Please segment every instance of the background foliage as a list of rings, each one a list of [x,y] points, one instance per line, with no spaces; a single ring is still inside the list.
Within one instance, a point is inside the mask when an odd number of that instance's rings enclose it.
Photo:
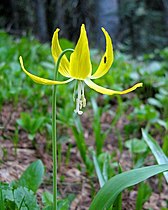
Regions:
[[[102,26],[106,27],[120,49],[127,52],[131,52],[136,57],[139,53],[150,52],[157,48],[162,48],[168,44],[167,34],[168,36],[168,4],[166,0],[152,0],[154,1],[144,0],[140,1],[136,0],[105,0],[103,4],[101,0],[96,1],[94,0],[88,0],[87,2],[80,0],[37,0],[33,1],[23,0],[22,1],[16,0],[3,0],[0,4],[0,11],[1,15],[0,20],[0,27],[13,34],[18,35],[33,33],[43,42],[48,41],[51,37],[56,27],[61,27],[61,35],[71,40],[77,40],[79,28],[82,23],[85,23],[89,32],[91,43],[97,46],[100,45],[100,41],[104,42],[101,34],[100,27]],[[122,42],[122,46],[118,44]]]

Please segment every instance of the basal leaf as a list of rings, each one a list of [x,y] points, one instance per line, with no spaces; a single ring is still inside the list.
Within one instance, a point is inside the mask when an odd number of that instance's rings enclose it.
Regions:
[[[151,166],[135,169],[125,172],[124,172],[113,177],[107,182],[105,184],[99,191],[92,202],[90,206],[89,210],[93,210],[98,209],[104,210],[109,208],[113,205],[116,198],[123,190],[131,186],[133,186],[147,179],[152,176],[165,171],[168,170],[168,164],[164,164],[162,165],[157,165]]]
[[[36,192],[42,181],[44,173],[44,168],[43,164],[41,160],[36,160],[38,161],[33,162],[24,172],[20,178],[18,184],[21,186],[26,187],[34,192]]]

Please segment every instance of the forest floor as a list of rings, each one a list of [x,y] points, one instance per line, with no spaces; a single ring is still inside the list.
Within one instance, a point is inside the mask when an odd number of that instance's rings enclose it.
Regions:
[[[37,159],[41,159],[46,167],[45,175],[43,183],[38,191],[39,202],[41,203],[41,196],[43,192],[47,190],[52,192],[52,159],[51,152],[46,152],[46,140],[44,134],[37,134],[35,140],[35,145],[28,138],[27,133],[23,130],[19,128],[19,141],[17,146],[14,145],[12,139],[15,133],[16,121],[22,111],[25,111],[23,106],[21,104],[15,107],[11,104],[4,104],[0,114],[0,124],[3,125],[3,129],[0,129],[0,157],[2,160],[0,164],[0,180],[8,183],[19,178],[22,173],[30,163]],[[78,169],[79,164],[81,169],[85,168],[84,164],[83,164],[76,146],[71,130],[67,130],[69,137],[69,141],[72,145],[69,163],[65,163],[65,157],[68,146],[66,142],[62,147],[62,161],[58,168],[58,187],[61,197],[65,197],[69,194],[75,194],[75,198],[71,204],[71,210],[87,210],[91,201],[93,188],[98,190],[99,188],[97,179],[93,177],[92,181],[89,179],[83,170]],[[168,188],[163,178],[162,188],[159,192],[158,187],[158,179],[150,178],[149,182],[153,190],[149,200],[144,205],[143,209],[146,210],[150,209],[159,210],[167,205],[166,202],[167,198]],[[116,152],[116,161],[120,162],[123,170],[128,170],[132,167],[131,155],[125,147],[121,155],[116,142],[115,136],[110,134],[107,139],[105,145],[104,150],[113,152]],[[126,189],[122,195],[123,203],[122,210],[135,210],[137,190],[136,186],[131,191]],[[106,114],[102,114],[102,125],[105,128],[112,119]],[[89,118],[86,111],[82,119],[84,126],[89,128]],[[127,122],[124,116],[118,121],[117,125],[122,130],[123,125]],[[85,129],[85,135],[86,139],[93,139],[93,134],[87,129]],[[92,147],[92,141],[88,141],[87,144]]]

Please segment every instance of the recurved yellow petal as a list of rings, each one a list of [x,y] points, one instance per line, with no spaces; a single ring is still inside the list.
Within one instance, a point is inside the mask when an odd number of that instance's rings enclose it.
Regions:
[[[113,62],[114,57],[113,54],[113,50],[112,41],[107,31],[103,28],[102,29],[102,30],[105,36],[106,42],[106,50],[102,58],[98,68],[94,74],[89,78],[94,79],[96,79],[101,77],[107,73],[111,66]]]
[[[74,79],[72,78],[65,81],[57,81],[45,79],[34,75],[30,73],[26,70],[24,66],[22,57],[20,55],[19,59],[21,66],[22,70],[35,82],[39,84],[50,85],[65,84],[72,81]]]
[[[133,91],[139,87],[142,87],[143,85],[143,83],[138,83],[132,87],[123,91],[118,91],[105,88],[98,85],[91,81],[91,80],[87,78],[87,79],[84,80],[85,83],[92,89],[93,89],[98,92],[103,94],[110,95],[118,94],[123,95],[121,94],[126,94]]]
[[[75,78],[76,79],[83,80],[87,77],[91,75],[92,66],[91,65],[89,48],[87,36],[84,24],[82,24],[81,29],[80,36],[74,51],[71,55],[70,60],[70,70],[69,72],[71,77]]]
[[[52,54],[53,57],[55,62],[56,62],[58,58],[62,51],[62,50],[59,43],[58,37],[58,33],[60,29],[57,28],[55,32],[54,33],[52,40],[52,44],[51,48]],[[59,68],[59,71],[63,76],[68,77],[69,77],[69,62],[66,56],[67,55],[64,55],[61,60]]]

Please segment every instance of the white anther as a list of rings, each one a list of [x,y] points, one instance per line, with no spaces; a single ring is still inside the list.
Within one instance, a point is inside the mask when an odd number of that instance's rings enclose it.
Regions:
[[[86,107],[86,100],[84,95],[82,95],[82,106],[85,107]]]
[[[78,114],[81,115],[83,114],[83,111],[78,111]]]
[[[82,99],[83,107],[86,107],[86,102],[84,90],[84,83],[81,84],[82,92]]]
[[[84,94],[84,83],[80,81],[78,83],[78,96],[76,100],[76,110],[75,108],[74,112],[79,114],[79,115],[83,114],[83,112],[79,110],[86,106],[86,100]]]
[[[80,99],[79,105],[79,109],[82,109],[83,105],[83,101],[81,100]]]

